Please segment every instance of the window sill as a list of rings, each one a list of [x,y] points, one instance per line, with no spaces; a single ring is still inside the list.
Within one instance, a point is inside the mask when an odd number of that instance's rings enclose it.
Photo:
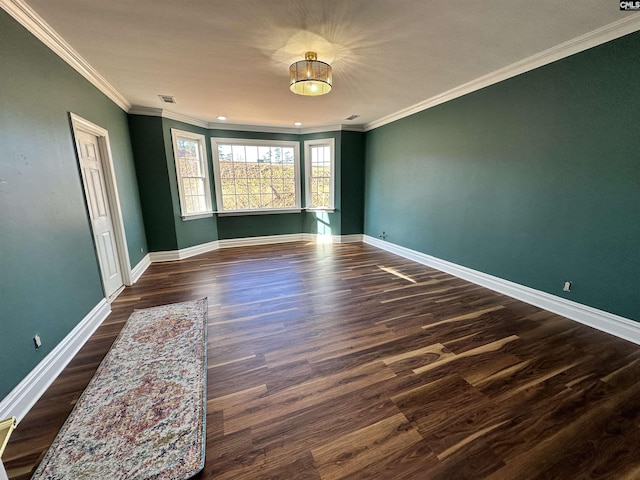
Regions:
[[[333,213],[335,212],[335,208],[305,208],[305,211],[310,212],[320,212]]]
[[[214,212],[210,211],[208,212],[204,212],[196,214],[182,215],[181,217],[183,221],[193,220],[205,218],[212,217]]]
[[[247,210],[225,211],[217,211],[215,212],[219,217],[232,216],[264,215],[271,214],[280,214],[299,213],[303,210],[299,208],[294,208],[290,209],[281,209]]]

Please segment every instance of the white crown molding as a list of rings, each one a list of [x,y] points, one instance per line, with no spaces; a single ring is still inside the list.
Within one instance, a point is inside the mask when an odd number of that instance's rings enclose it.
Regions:
[[[166,118],[197,126],[204,128],[210,128],[208,122],[186,115],[181,114],[176,112],[172,112],[167,110],[162,110],[162,117]]]
[[[175,120],[195,126],[203,128],[209,128],[209,122],[197,119],[197,118],[173,112],[160,108],[134,105],[127,111],[130,114],[159,117]]]
[[[50,26],[29,6],[23,0],[0,0],[0,6],[10,15],[43,43],[122,109],[127,112],[131,106],[129,102],[77,52]]]
[[[296,135],[306,135],[312,133],[317,133],[338,132],[344,130],[352,132],[364,132],[364,125],[322,125],[318,127],[298,128],[276,127],[269,127],[262,125],[243,125],[223,123],[209,122],[208,128],[212,130],[236,130],[242,132],[280,133],[286,133]]]
[[[127,113],[131,114],[147,116],[162,117],[163,115],[163,108],[146,107],[137,105],[132,105],[129,109]]]
[[[341,129],[344,131],[362,132],[363,134],[366,130],[365,129],[365,125],[361,124],[355,125],[349,125],[343,124]]]
[[[586,50],[640,30],[640,13],[634,13],[624,18],[514,63],[399,111],[364,125],[331,125],[297,129],[291,128],[225,124],[212,122],[206,123],[195,119],[185,122],[200,126],[205,123],[208,129],[251,131],[256,132],[302,134],[342,130],[361,132],[366,132],[481,89]],[[161,109],[153,109],[161,112],[156,116],[166,116],[170,118],[167,114],[163,114]]]
[[[296,128],[280,127],[276,127],[253,125],[230,124],[226,123],[209,122],[207,128],[217,130],[229,130],[253,132],[270,133],[293,134],[300,134],[300,129]]]
[[[195,126],[212,130],[257,132],[300,135],[318,133],[324,133],[334,131],[347,131],[364,132],[364,125],[329,125],[316,127],[302,128],[274,127],[254,125],[231,124],[225,123],[209,122],[185,115],[160,108],[152,107],[147,107],[135,105],[128,110],[129,114],[160,117],[164,118],[171,119]]]
[[[304,128],[300,128],[299,131],[300,134],[304,134],[323,133],[334,131],[341,131],[343,128],[343,126],[338,124],[339,125],[332,125],[312,127]]]
[[[340,131],[344,130],[364,132],[364,126],[353,125],[342,125],[342,124],[318,126],[314,127],[302,128],[274,127],[250,125],[232,124],[211,122],[208,125],[208,129],[245,131],[251,132],[272,133],[293,134],[300,135],[318,133],[324,133],[334,131]]]
[[[373,237],[364,234],[363,239],[365,243],[439,270],[514,298],[594,328],[640,345],[640,323],[614,314],[591,307],[512,282],[481,272]]]
[[[364,125],[332,125],[304,128],[294,128],[225,124],[205,121],[194,117],[153,107],[131,106],[127,99],[122,95],[29,6],[22,0],[0,0],[0,6],[10,15],[121,108],[128,113],[163,117],[208,129],[231,130],[271,133],[306,134],[339,130],[365,132],[454,99],[480,89],[615,39],[640,30],[640,14],[632,14],[622,19],[495,71],[397,112]]]
[[[291,128],[269,127],[263,126],[241,125],[223,123],[209,122],[175,112],[160,108],[135,105],[130,108],[128,113],[138,115],[153,116],[171,119],[195,126],[208,129],[225,130],[232,130],[253,132],[278,133],[299,134],[301,129]]]
[[[361,132],[365,131],[363,125],[345,125],[341,124],[320,126],[304,128],[272,127],[264,126],[218,123],[213,122],[208,123],[208,129],[230,130],[254,132],[271,133],[296,134],[301,135],[317,133],[323,133],[335,131],[344,131],[342,130]]]
[[[502,81],[543,66],[634,32],[640,30],[640,14],[633,14],[622,19],[531,56],[459,86],[392,114],[369,123],[364,126],[364,131],[368,131],[401,119]]]
[[[100,301],[76,326],[0,403],[0,418],[7,418],[13,416],[20,422],[28,412],[54,381],[109,314],[111,310],[106,298]]]

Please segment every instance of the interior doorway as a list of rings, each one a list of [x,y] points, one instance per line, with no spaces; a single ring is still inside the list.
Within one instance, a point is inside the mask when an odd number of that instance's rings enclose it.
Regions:
[[[126,284],[131,285],[131,272],[122,218],[109,142],[108,131],[72,113],[70,115],[83,188],[91,226],[104,291],[106,298],[114,298]]]

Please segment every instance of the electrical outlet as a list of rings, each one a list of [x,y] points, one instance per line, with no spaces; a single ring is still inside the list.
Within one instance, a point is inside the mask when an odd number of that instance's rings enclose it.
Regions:
[[[380,236],[379,234],[379,238],[383,239],[384,240],[385,240],[387,235],[385,231],[384,230]]]
[[[571,290],[571,282],[569,281],[565,281],[564,284],[563,291],[568,292],[572,291]]]
[[[35,348],[38,349],[42,344],[40,336],[36,334],[33,338],[34,344],[35,344]]]

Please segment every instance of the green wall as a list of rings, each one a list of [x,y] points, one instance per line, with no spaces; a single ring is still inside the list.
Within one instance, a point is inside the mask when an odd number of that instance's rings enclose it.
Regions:
[[[299,233],[303,230],[304,213],[288,214],[245,215],[241,216],[223,216],[217,217],[219,239],[228,239],[260,236]],[[213,129],[208,131],[208,148],[211,149],[211,137],[290,141],[299,141],[299,135],[293,134],[237,131]],[[300,152],[303,156],[303,149],[301,144]],[[215,200],[215,188],[212,192]]]
[[[640,135],[636,134],[640,111],[640,33],[635,33],[376,129],[367,133],[366,150],[365,234],[376,237],[386,230],[388,241],[533,288],[640,321]],[[574,282],[570,293],[561,290],[565,280]]]
[[[230,239],[260,236],[305,233],[328,233],[339,236],[346,229],[344,233],[362,233],[364,201],[363,173],[364,169],[364,133],[334,131],[302,135],[213,129],[206,129],[164,118],[135,115],[128,116],[148,243],[150,251],[170,251],[203,244],[220,239]],[[183,221],[180,214],[179,197],[171,138],[171,128],[205,135],[213,201],[215,210],[215,187],[213,177],[211,143],[211,137],[291,141],[300,142],[301,166],[301,175],[304,179],[304,140],[323,138],[335,138],[335,168],[336,180],[339,186],[335,194],[336,212],[308,212],[280,214],[229,216],[219,216]],[[304,199],[304,184],[301,192]]]
[[[0,9],[0,272],[0,339],[0,399],[7,395],[82,319],[104,297],[68,117],[70,111],[108,130],[132,268],[148,252],[182,249],[220,239],[296,233],[366,234],[377,237],[384,229],[389,241],[527,286],[640,321],[640,140],[635,123],[640,116],[640,33],[636,33],[516,77],[366,133],[342,131],[300,135],[205,129],[163,118],[128,115]],[[299,140],[304,172],[304,140],[332,136],[336,142],[336,212],[216,217],[185,221],[181,220],[170,132],[171,127],[205,134],[214,200],[210,137]],[[44,345],[36,351],[31,340],[38,332]],[[561,292],[564,280],[573,281],[572,293]]]
[[[162,118],[149,116],[129,115],[128,120],[135,163],[148,247],[151,252],[177,249],[177,239],[173,214],[173,205],[170,190],[170,183],[163,138],[163,131]]]
[[[126,117],[124,112],[4,12],[0,10],[0,172],[0,302],[0,399],[4,398],[104,297],[71,131],[69,112],[73,112],[109,131],[116,177],[132,266],[138,263],[146,253],[146,244]],[[32,338],[38,332],[44,344],[38,351],[34,347]]]
[[[212,205],[215,205],[215,198],[213,186],[213,173],[211,159],[211,147],[207,135],[207,130],[180,122],[162,118],[163,129],[165,161],[169,178],[172,203],[172,217],[174,222],[177,239],[177,247],[181,249],[210,242],[218,239],[218,232],[215,216],[197,219],[183,220],[181,216],[180,202],[171,133],[172,128],[200,134],[205,136],[207,156],[207,163],[209,170],[209,179],[211,184],[212,200]]]
[[[171,134],[172,128],[205,135],[209,170],[212,192],[213,188],[210,145],[206,130],[192,125],[160,117],[136,115],[130,114],[129,124],[143,211],[147,239],[150,252],[170,251],[207,243],[218,239],[217,223],[215,217],[186,220],[182,220]]]
[[[365,134],[360,132],[343,131],[342,135],[340,192],[342,205],[348,206],[342,210],[341,225],[341,235],[363,234],[364,212],[364,187],[365,159]]]

